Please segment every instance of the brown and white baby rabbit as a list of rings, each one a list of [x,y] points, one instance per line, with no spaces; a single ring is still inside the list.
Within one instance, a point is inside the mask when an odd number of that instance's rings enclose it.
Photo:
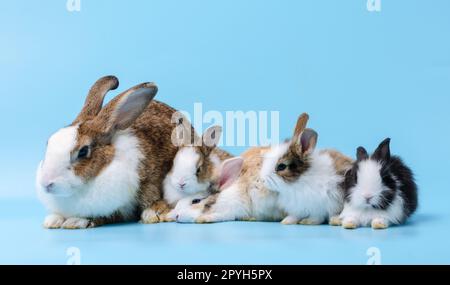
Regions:
[[[44,228],[84,228],[98,226],[102,224],[138,219],[140,214],[143,223],[158,222],[158,212],[165,210],[166,206],[162,199],[162,181],[170,168],[177,149],[171,142],[172,130],[174,126],[171,121],[174,109],[160,102],[152,101],[158,90],[154,83],[142,83],[118,95],[102,108],[103,101],[107,92],[118,87],[118,79],[113,76],[106,76],[98,80],[89,91],[83,108],[75,120],[70,125],[59,130],[49,138],[44,160],[40,162],[37,172],[36,183],[38,196],[51,214],[45,218]]]
[[[163,184],[164,198],[171,208],[175,208],[176,205],[181,199],[190,200],[205,198],[214,192],[212,187],[218,178],[222,162],[226,159],[233,157],[230,154],[216,147],[220,140],[222,129],[220,126],[213,126],[207,129],[201,138],[197,138],[194,132],[191,136],[192,130],[191,125],[183,123],[177,126],[179,142],[177,144],[179,148],[170,171],[164,180]],[[163,221],[176,221],[177,212],[173,210],[163,217]]]
[[[265,154],[261,172],[261,177],[266,188],[278,193],[278,206],[288,215],[282,220],[282,224],[322,224],[341,212],[344,202],[344,191],[341,185],[344,179],[344,174],[352,165],[352,160],[335,151],[327,150],[315,151],[318,135],[314,130],[306,128],[309,116],[304,113],[298,119],[292,140],[273,147]]]
[[[240,157],[234,158],[224,161],[221,170],[219,181],[219,192],[204,199],[198,199],[194,201],[180,200],[179,205],[182,201],[184,207],[178,211],[177,222],[191,222],[206,223],[227,221],[242,220],[275,221],[280,221],[285,215],[277,206],[277,198],[278,194],[265,188],[259,177],[264,155],[269,149],[268,147],[254,147],[243,153]],[[188,202],[192,202],[190,206]]]
[[[391,140],[387,137],[378,147],[370,157],[365,149],[362,147],[357,148],[357,160],[354,164],[351,170],[347,172],[345,181],[346,195],[346,200],[343,212],[341,213],[340,218],[335,224],[338,225],[342,222],[344,228],[352,229],[361,226],[370,226],[375,229],[383,229],[392,224],[399,224],[404,222],[416,210],[418,202],[417,193],[417,187],[412,172],[402,161],[398,156],[391,156],[389,145]]]

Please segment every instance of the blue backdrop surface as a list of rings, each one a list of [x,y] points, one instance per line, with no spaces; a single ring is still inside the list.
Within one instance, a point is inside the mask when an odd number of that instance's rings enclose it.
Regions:
[[[381,11],[368,12],[365,0],[338,1],[254,0],[127,1],[81,0],[80,11],[67,11],[66,0],[48,1],[0,0],[0,76],[1,88],[0,121],[2,125],[0,177],[0,226],[10,234],[0,236],[0,263],[65,263],[67,246],[80,247],[87,263],[366,263],[366,249],[372,246],[380,248],[383,263],[450,263],[450,193],[448,175],[450,167],[450,110],[450,2],[445,0],[381,0]],[[319,147],[334,147],[352,156],[360,144],[372,149],[385,137],[392,137],[392,151],[401,155],[416,173],[420,192],[420,209],[409,224],[384,231],[365,229],[350,231],[325,226],[309,227],[288,227],[266,223],[231,223],[212,225],[123,225],[76,232],[42,230],[40,225],[45,213],[35,197],[34,186],[34,171],[45,150],[45,142],[51,133],[72,121],[81,107],[88,89],[98,77],[114,73],[120,80],[122,90],[143,81],[155,81],[159,87],[157,98],[179,109],[192,112],[196,101],[202,104],[203,111],[278,111],[280,118],[280,139],[290,136],[297,116],[306,110],[310,115],[310,126],[319,131]],[[224,147],[238,155],[246,147]]]

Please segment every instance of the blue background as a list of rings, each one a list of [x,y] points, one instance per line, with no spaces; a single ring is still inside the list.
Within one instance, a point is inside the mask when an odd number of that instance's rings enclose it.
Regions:
[[[66,1],[1,1],[0,5],[0,75],[1,91],[0,120],[1,124],[0,205],[0,263],[66,263],[66,247],[76,246],[81,249],[83,263],[367,263],[366,249],[372,245],[381,249],[383,263],[450,263],[450,192],[448,180],[450,149],[450,135],[448,131],[450,95],[450,1],[382,0],[381,12],[368,12],[365,0],[338,1],[190,0],[121,1],[81,0],[81,12],[67,12]],[[120,79],[120,90],[144,81],[155,81],[159,87],[157,98],[179,109],[192,111],[194,102],[202,102],[204,111],[253,110],[280,111],[280,138],[289,137],[298,115],[306,110],[311,116],[310,125],[320,133],[319,147],[334,147],[352,156],[359,144],[372,150],[384,137],[392,137],[392,151],[402,155],[416,173],[419,186],[421,207],[409,224],[384,231],[365,229],[351,231],[325,226],[283,226],[273,223],[226,223],[211,225],[119,225],[84,231],[45,231],[40,226],[45,212],[35,197],[34,174],[37,163],[43,156],[46,140],[51,133],[71,122],[81,108],[87,91],[96,78],[112,73]],[[227,147],[229,151],[239,155],[244,147]]]

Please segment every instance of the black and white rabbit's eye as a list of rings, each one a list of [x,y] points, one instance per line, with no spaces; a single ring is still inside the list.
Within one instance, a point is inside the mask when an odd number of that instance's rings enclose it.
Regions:
[[[202,167],[198,167],[196,171],[196,175],[198,176],[200,174],[201,168]]]
[[[283,163],[281,163],[276,166],[276,171],[282,171],[286,169],[287,167],[287,165]]]
[[[192,202],[192,204],[197,204],[201,202],[201,199],[193,199]]]
[[[83,146],[79,151],[78,154],[77,159],[81,159],[86,158],[89,154],[89,150],[90,152],[89,146],[85,145],[87,146]]]

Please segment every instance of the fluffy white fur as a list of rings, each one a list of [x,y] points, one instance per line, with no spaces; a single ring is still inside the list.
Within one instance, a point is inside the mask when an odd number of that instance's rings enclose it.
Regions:
[[[385,189],[380,174],[381,164],[374,160],[368,159],[359,163],[358,172],[357,171],[358,182],[353,188],[349,189],[350,193],[350,201],[345,203],[344,209],[341,214],[340,218],[344,227],[352,228],[360,226],[371,226],[377,228],[381,228],[389,226],[389,224],[398,224],[404,217],[403,206],[404,202],[402,197],[397,194],[389,207],[385,210],[374,209],[370,204],[378,204],[380,199],[380,195]]]
[[[192,195],[200,192],[204,192],[209,188],[209,183],[206,182],[200,183],[196,175],[198,162],[201,156],[196,152],[194,147],[187,146],[181,148],[177,153],[174,159],[174,163],[171,170],[164,179],[163,184],[164,199],[171,205],[173,206],[181,199],[192,196]],[[217,155],[211,152],[210,157],[216,169],[219,167],[221,162]],[[181,187],[182,183],[185,186]]]
[[[182,223],[189,223],[193,222],[201,215],[204,203],[207,202],[205,198],[209,196],[209,193],[205,192],[199,192],[194,194],[184,197],[177,202],[175,208],[170,211],[167,215],[167,218]],[[193,199],[201,199],[200,203],[196,204],[192,204]]]
[[[276,174],[275,169],[277,161],[284,153],[290,144],[286,143],[282,145],[274,147],[266,154],[261,171],[261,176],[266,187],[271,190],[279,193],[278,198],[278,206],[288,214],[287,218],[282,222],[289,224],[300,222],[306,224],[321,224],[333,216],[339,214],[343,206],[343,193],[339,186],[343,179],[343,177],[337,174],[332,159],[327,153],[313,152],[310,156],[311,166],[294,183],[286,183],[281,177]]]
[[[117,211],[126,217],[131,216],[137,203],[136,196],[139,185],[139,163],[144,158],[139,146],[139,141],[131,132],[123,131],[116,134],[112,142],[115,148],[115,155],[111,163],[94,179],[86,183],[79,178],[69,169],[71,152],[76,142],[77,126],[63,128],[52,136],[49,141],[45,158],[38,166],[36,184],[38,197],[52,214],[46,218],[44,225],[50,227],[60,223],[65,219],[64,223],[71,222],[75,226],[79,225],[83,227],[87,226],[83,218],[101,217],[110,215]],[[50,182],[55,184],[54,191],[47,192],[45,186]],[[68,218],[77,218],[78,220],[72,220]]]
[[[174,162],[171,170],[165,178],[163,183],[164,199],[170,204],[174,204],[181,199],[199,191],[204,191],[208,188],[208,183],[198,183],[198,180],[196,176],[197,167],[197,163],[200,158],[200,156],[193,147],[182,147],[177,153],[174,159]],[[182,183],[186,186],[181,187]]]
[[[220,192],[215,203],[208,212],[203,213],[196,211],[192,211],[188,213],[188,217],[184,217],[185,213],[180,214],[180,219],[191,222],[195,221],[202,222],[216,222],[240,220],[278,221],[279,221],[286,215],[278,208],[278,193],[267,190],[258,177],[251,185],[246,185],[239,179],[228,187]]]

